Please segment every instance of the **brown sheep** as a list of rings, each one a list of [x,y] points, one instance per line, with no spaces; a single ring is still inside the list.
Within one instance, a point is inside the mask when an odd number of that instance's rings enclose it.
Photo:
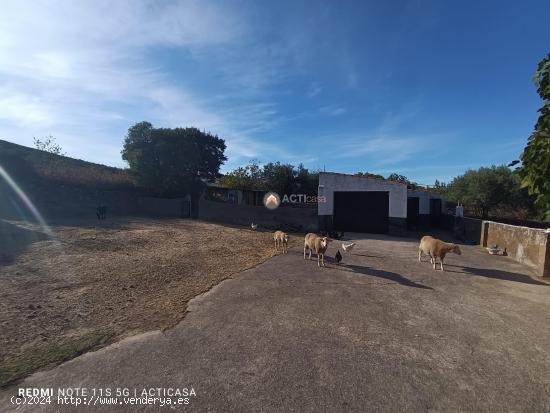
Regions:
[[[282,231],[275,231],[273,238],[274,238],[275,246],[276,250],[278,251],[279,245],[280,247],[281,245],[283,254],[288,253],[288,242],[289,238],[288,234]]]
[[[436,270],[436,261],[438,257],[440,260],[441,270],[444,271],[443,265],[444,259],[447,253],[451,252],[456,254],[461,255],[461,251],[458,245],[451,243],[446,243],[430,236],[425,236],[421,239],[418,250],[419,251],[418,258],[420,263],[423,254],[430,255],[430,261],[433,265],[433,269]]]
[[[313,233],[308,233],[305,237],[304,242],[304,246],[303,255],[306,260],[306,250],[309,250],[309,259],[311,259],[312,250],[317,254],[318,262],[318,267],[325,266],[324,261],[324,255],[328,247],[328,245],[331,240],[326,237],[320,237]]]

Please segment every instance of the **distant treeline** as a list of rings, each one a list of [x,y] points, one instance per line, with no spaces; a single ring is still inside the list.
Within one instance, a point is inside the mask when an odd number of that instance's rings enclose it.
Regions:
[[[456,177],[448,183],[437,182],[429,189],[444,196],[450,201],[463,204],[468,215],[481,218],[496,217],[508,218],[525,220],[529,219],[536,220],[543,220],[545,213],[544,207],[536,203],[536,197],[529,194],[528,190],[522,186],[522,180],[520,175],[517,171],[513,171],[505,165],[500,166],[482,167],[476,170],[468,170],[463,174]]]
[[[318,189],[319,171],[310,171],[301,164],[296,167],[290,164],[285,164],[278,162],[271,162],[261,165],[257,162],[252,162],[247,165],[236,169],[220,178],[219,183],[226,187],[233,188],[255,190],[275,191],[280,194],[302,193],[309,194],[316,194]]]
[[[405,183],[409,189],[426,189],[444,196],[451,202],[456,203],[461,202],[469,215],[484,218],[492,216],[514,219],[527,219],[540,220],[544,219],[544,209],[535,203],[535,197],[529,194],[527,189],[521,187],[521,178],[517,172],[512,171],[508,166],[501,166],[483,167],[476,170],[468,170],[463,174],[456,177],[449,183],[436,182],[433,186],[422,186],[410,180],[405,176],[397,173],[390,174],[385,177],[379,174],[366,172],[358,172],[354,175],[378,179],[385,179]],[[219,183],[227,187],[241,189],[271,190],[280,194],[299,193],[316,194],[318,189],[319,170],[310,171],[301,164],[296,166],[279,162],[270,162],[263,165],[257,162],[252,162],[246,166],[239,167],[220,178]]]

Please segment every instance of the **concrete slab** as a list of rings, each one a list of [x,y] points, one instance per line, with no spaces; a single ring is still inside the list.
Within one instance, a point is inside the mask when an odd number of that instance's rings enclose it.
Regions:
[[[0,393],[0,412],[39,412],[91,411],[110,412],[160,411],[159,406],[59,406],[54,398],[50,406],[22,405],[15,409],[9,399],[20,388],[85,387],[89,389],[124,388],[132,389],[155,388],[194,388],[198,395],[189,399],[190,405],[177,407],[176,411],[474,411],[550,411],[550,329],[547,322],[550,309],[550,286],[532,277],[528,268],[505,257],[491,256],[479,247],[463,246],[463,256],[449,255],[445,272],[433,271],[428,261],[417,262],[417,240],[355,234],[358,244],[351,255],[344,254],[343,265],[337,266],[332,259],[320,270],[314,261],[304,261],[298,249],[277,257],[222,283],[206,294],[192,301],[186,318],[172,330],[140,335],[95,352],[83,355],[54,369],[37,373],[18,385]],[[338,243],[333,243],[328,250],[334,256]]]

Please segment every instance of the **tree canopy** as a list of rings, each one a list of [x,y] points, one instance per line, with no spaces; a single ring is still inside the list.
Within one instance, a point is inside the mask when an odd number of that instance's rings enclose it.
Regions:
[[[270,162],[261,166],[258,162],[254,161],[246,166],[237,168],[221,178],[219,183],[231,188],[264,190],[274,191],[280,194],[300,193],[313,194],[317,193],[318,181],[318,172],[311,172],[301,164],[296,167],[290,164],[285,164],[278,162]]]
[[[154,128],[150,122],[140,122],[129,128],[122,151],[122,158],[127,161],[137,185],[163,196],[179,196],[190,195],[192,203],[192,215],[196,216],[198,212],[198,199],[206,183],[218,177],[220,167],[227,159],[224,154],[226,147],[224,140],[195,128]]]
[[[539,109],[540,115],[535,127],[534,131],[529,138],[526,146],[521,156],[522,165],[519,171],[522,178],[522,185],[528,189],[530,194],[534,195],[538,204],[542,206],[545,210],[545,216],[546,220],[550,221],[550,54],[539,63],[534,79],[534,82],[537,87],[537,91],[543,102],[543,107]]]
[[[529,214],[534,214],[533,207],[533,201],[525,190],[521,188],[519,176],[505,166],[501,166],[483,167],[476,170],[468,170],[462,175],[456,177],[447,185],[439,183],[437,187],[438,192],[456,202],[460,201],[468,209],[476,215],[485,218],[489,216],[491,212],[497,212],[501,215],[513,210],[517,216],[519,212],[524,211]]]
[[[358,172],[354,174],[357,176],[373,178],[376,179],[385,179],[383,175],[366,172]]]

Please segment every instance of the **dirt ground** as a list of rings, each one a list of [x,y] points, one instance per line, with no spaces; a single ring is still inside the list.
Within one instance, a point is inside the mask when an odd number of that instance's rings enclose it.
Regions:
[[[275,255],[271,233],[247,229],[186,220],[113,219],[108,221],[66,222],[51,226],[50,237],[42,226],[25,223],[0,221],[0,239],[3,246],[0,259],[0,385],[11,382],[43,367],[58,364],[88,350],[140,332],[171,327],[183,317],[189,300],[236,273],[256,265]]]
[[[90,389],[123,387],[140,393],[142,389],[193,387],[197,394],[183,410],[197,412],[456,412],[550,412],[550,361],[548,317],[550,310],[550,284],[534,276],[531,269],[504,256],[492,255],[479,246],[461,245],[462,255],[448,254],[444,271],[434,270],[426,257],[418,263],[418,234],[412,238],[370,234],[345,234],[357,243],[352,254],[345,253],[339,266],[333,258],[341,242],[332,242],[327,251],[326,268],[318,268],[316,260],[304,260],[299,246],[222,282],[205,294],[190,301],[186,317],[171,329],[140,334],[94,352],[90,352],[58,367],[32,375],[17,386],[0,390],[0,411],[13,411],[11,399],[20,388],[53,388],[55,392],[70,385]],[[121,413],[164,411],[157,405],[121,405],[116,398],[114,405],[99,404],[89,411]],[[19,405],[16,412],[74,412],[75,405],[59,404],[54,398],[49,406]]]

